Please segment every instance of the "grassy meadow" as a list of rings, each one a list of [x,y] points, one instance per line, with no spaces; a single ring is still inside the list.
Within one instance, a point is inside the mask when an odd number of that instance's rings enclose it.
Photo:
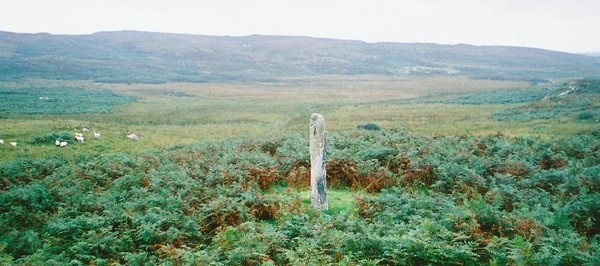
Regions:
[[[495,104],[459,104],[440,101],[407,103],[406,100],[435,96],[439,97],[490,91],[510,91],[544,87],[552,84],[531,85],[525,82],[468,79],[464,77],[426,77],[398,78],[375,76],[325,76],[312,78],[289,78],[274,82],[133,84],[113,84],[35,80],[18,83],[7,82],[0,85],[11,92],[22,90],[34,90],[33,100],[34,104],[44,89],[49,92],[55,87],[70,87],[77,91],[111,91],[132,100],[118,100],[111,110],[98,113],[92,107],[88,113],[73,107],[86,99],[82,93],[60,94],[61,101],[50,101],[46,105],[55,105],[52,110],[66,110],[61,114],[36,113],[17,105],[11,112],[0,112],[0,139],[19,142],[16,149],[4,145],[0,146],[0,160],[31,156],[38,157],[54,154],[67,155],[85,151],[98,153],[131,152],[197,142],[245,136],[283,136],[292,132],[305,133],[309,115],[314,112],[322,113],[327,120],[328,131],[335,132],[356,128],[358,124],[375,123],[384,128],[404,128],[420,134],[433,135],[473,134],[480,135],[501,133],[510,136],[537,136],[545,139],[568,136],[576,132],[596,127],[598,123],[582,123],[571,117],[526,121],[501,121],[491,118],[492,114],[523,103]],[[93,139],[90,131],[86,143],[72,143],[64,149],[55,148],[51,140],[46,143],[32,143],[33,139],[59,132],[79,133],[84,126],[102,134],[101,139]],[[130,132],[138,134],[143,140],[134,143],[124,136]],[[88,101],[85,105],[89,107],[105,104]],[[29,103],[24,103],[31,108],[41,108]]]

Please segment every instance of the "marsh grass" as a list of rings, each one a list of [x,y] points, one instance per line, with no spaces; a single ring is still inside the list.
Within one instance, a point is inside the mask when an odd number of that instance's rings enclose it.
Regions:
[[[75,155],[83,151],[100,153],[131,152],[210,140],[263,135],[275,137],[293,133],[305,133],[310,113],[317,112],[326,116],[328,131],[334,132],[356,128],[359,124],[374,123],[385,129],[394,128],[404,128],[417,133],[431,135],[472,134],[476,135],[500,133],[511,136],[531,135],[545,138],[564,137],[580,131],[598,127],[596,122],[583,123],[573,118],[560,117],[552,120],[535,120],[523,122],[493,120],[490,115],[520,104],[483,104],[477,105],[434,103],[399,104],[398,100],[435,95],[446,95],[529,88],[529,83],[508,81],[477,80],[461,77],[394,78],[375,76],[326,76],[322,77],[281,79],[275,82],[219,83],[107,84],[84,82],[68,82],[37,80],[27,80],[27,86],[41,86],[58,87],[63,86],[108,89],[124,95],[135,96],[135,102],[113,106],[113,113],[103,114],[27,115],[13,112],[0,114],[0,140],[20,142],[15,150],[6,145],[0,145],[0,160],[31,156],[38,157],[56,154]],[[30,143],[32,139],[63,131],[74,133],[80,131],[83,126],[103,134],[100,140],[93,139],[90,131],[84,143],[73,143],[63,149],[55,147],[53,143],[43,144]],[[138,134],[142,139],[138,142],[130,141],[124,136],[131,132]],[[24,84],[6,83],[1,86],[17,88]]]

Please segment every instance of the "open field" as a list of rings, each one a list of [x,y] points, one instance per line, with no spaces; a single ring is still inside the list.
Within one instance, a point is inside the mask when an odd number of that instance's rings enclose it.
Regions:
[[[245,136],[281,136],[294,132],[305,133],[310,113],[319,112],[327,118],[329,132],[336,132],[356,128],[358,124],[375,123],[384,128],[405,128],[413,132],[428,135],[472,134],[476,135],[500,133],[511,136],[529,135],[544,138],[564,137],[580,131],[597,127],[597,123],[583,123],[571,117],[560,117],[553,119],[525,121],[499,121],[491,118],[492,114],[520,104],[458,104],[439,102],[405,104],[403,100],[422,97],[451,95],[532,88],[530,84],[523,82],[479,80],[460,77],[395,78],[375,76],[359,76],[353,77],[326,76],[314,78],[283,79],[277,82],[225,83],[206,83],[202,84],[176,83],[154,85],[142,84],[108,84],[35,80],[28,81],[26,86],[34,88],[68,87],[93,89],[111,90],[126,97],[131,95],[136,101],[111,106],[113,113],[93,114],[32,115],[19,113],[18,109],[1,115],[6,118],[0,120],[0,139],[19,142],[18,149],[11,149],[6,145],[0,146],[0,160],[27,156],[43,156],[51,154],[74,154],[84,151],[104,153],[137,151],[208,140],[215,140]],[[44,145],[30,143],[32,139],[42,137],[55,132],[76,132],[83,127],[89,127],[103,135],[99,140],[91,139],[91,131],[85,143],[71,145],[64,149],[57,149],[51,142]],[[16,91],[26,85],[18,83],[2,83],[3,87]],[[143,139],[138,142],[129,141],[124,135],[133,131]],[[53,104],[72,104],[67,101]]]

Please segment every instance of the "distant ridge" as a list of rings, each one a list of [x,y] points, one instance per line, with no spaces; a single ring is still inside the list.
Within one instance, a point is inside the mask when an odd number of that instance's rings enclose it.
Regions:
[[[286,77],[321,75],[351,75],[368,74],[398,76],[448,75],[465,75],[474,78],[538,81],[564,77],[600,77],[600,58],[583,55],[529,48],[503,46],[445,45],[417,43],[370,43],[355,41],[306,37],[252,35],[243,37],[215,36],[127,31],[112,32],[100,32],[88,35],[53,35],[45,33],[31,34],[0,32],[0,81],[18,80],[28,78],[38,78],[72,80],[91,80],[99,82],[122,83],[202,82],[219,81],[265,81]]]

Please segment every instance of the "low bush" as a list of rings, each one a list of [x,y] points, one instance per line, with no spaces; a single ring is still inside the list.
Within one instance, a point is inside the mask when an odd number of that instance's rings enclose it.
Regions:
[[[62,132],[54,132],[47,134],[43,136],[34,137],[31,141],[30,143],[36,145],[54,145],[56,140],[67,142],[69,143],[73,142],[74,136],[74,135],[68,132],[60,131]]]
[[[357,129],[362,130],[381,130],[381,128],[376,124],[372,123],[368,123],[366,124],[361,124],[357,126]]]
[[[587,112],[582,112],[578,114],[576,116],[578,120],[590,120],[595,118],[595,114],[593,112],[585,111]]]

